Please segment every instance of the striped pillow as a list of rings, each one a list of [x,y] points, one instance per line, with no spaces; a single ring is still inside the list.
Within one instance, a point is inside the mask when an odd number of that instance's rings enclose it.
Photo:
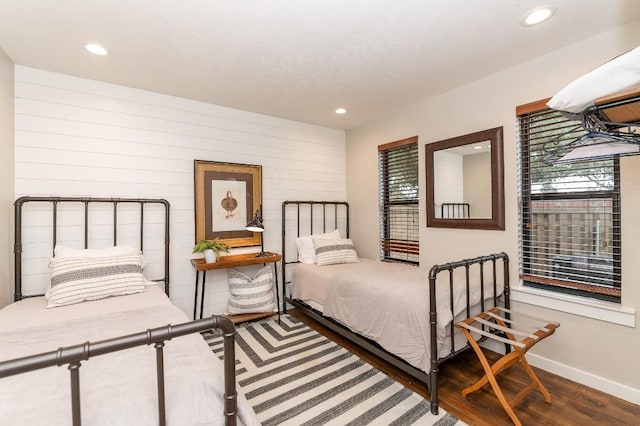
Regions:
[[[352,242],[350,239],[329,240],[321,239],[313,239],[316,252],[317,265],[319,266],[344,263],[353,263],[358,262],[358,257]]]
[[[228,273],[229,277],[229,289],[230,293],[227,308],[225,314],[232,315],[236,314],[255,313],[274,312],[276,308],[274,301],[271,266],[267,265],[260,269],[253,278],[245,274],[234,269],[229,269]]]
[[[141,253],[132,253],[115,256],[94,258],[82,257],[73,257],[53,258],[50,262],[51,286],[47,307],[50,308],[78,303],[83,301],[100,299],[112,296],[125,295],[145,291],[145,281],[142,271],[142,265],[143,259]]]

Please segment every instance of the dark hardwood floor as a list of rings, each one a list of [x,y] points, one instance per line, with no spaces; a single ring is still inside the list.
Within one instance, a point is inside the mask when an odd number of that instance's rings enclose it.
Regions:
[[[514,409],[523,425],[577,425],[581,426],[594,425],[640,425],[640,407],[607,394],[560,377],[534,367],[536,374],[554,398],[551,404],[547,404],[539,391],[534,391],[519,405]],[[508,426],[513,424],[493,393],[489,385],[465,398],[460,395],[462,389],[473,383],[483,375],[483,370],[474,352],[470,350],[442,365],[439,380],[440,407],[470,425],[487,426]],[[299,311],[294,309],[287,312],[349,350],[399,382],[427,398],[429,394],[426,385],[414,381],[407,374],[383,361],[361,350],[342,337],[316,323]],[[529,383],[529,379],[524,370],[519,364],[499,376],[498,381],[507,399],[510,399]],[[498,354],[487,351],[487,358],[492,362],[499,358]]]

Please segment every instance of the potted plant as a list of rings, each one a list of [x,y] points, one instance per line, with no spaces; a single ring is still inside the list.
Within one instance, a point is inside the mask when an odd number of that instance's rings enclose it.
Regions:
[[[217,237],[211,240],[202,240],[193,247],[193,253],[200,252],[204,252],[205,258],[206,263],[215,263],[220,253],[229,253],[230,247],[229,245],[221,241]]]

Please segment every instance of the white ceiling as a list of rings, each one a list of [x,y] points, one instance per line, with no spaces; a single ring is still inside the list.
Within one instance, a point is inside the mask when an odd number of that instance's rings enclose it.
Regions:
[[[440,93],[534,57],[620,25],[640,19],[640,0],[207,0],[0,0],[0,46],[15,64],[53,71],[335,128],[349,129],[435,94]],[[541,5],[554,5],[558,11],[550,21],[527,29],[519,24],[526,12]],[[82,48],[88,42],[99,42],[111,52],[107,57],[92,56]],[[349,113],[340,117],[333,112],[338,107],[346,107]]]

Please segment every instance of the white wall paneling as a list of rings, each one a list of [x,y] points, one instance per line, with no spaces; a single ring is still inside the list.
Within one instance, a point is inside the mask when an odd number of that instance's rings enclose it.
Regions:
[[[262,165],[265,249],[279,252],[281,247],[281,202],[287,199],[346,199],[345,134],[340,131],[179,98],[18,66],[15,73],[15,195],[45,195],[166,198],[171,204],[171,270],[172,300],[188,313],[192,313],[195,272],[189,262],[194,241],[194,211],[193,160],[201,160]],[[205,314],[224,312],[228,295],[226,270],[207,274]],[[238,252],[255,250],[255,247],[234,250]],[[33,282],[33,290],[43,287]]]
[[[464,203],[463,159],[462,155],[442,151],[438,151],[434,153],[434,191],[435,217],[438,218],[442,217],[441,207],[443,203]]]
[[[14,64],[0,47],[0,259],[7,259],[7,261],[0,261],[0,283],[10,283],[12,263],[8,260],[12,258],[12,214],[14,167]],[[0,286],[0,307],[10,302],[12,293],[10,286]]]

